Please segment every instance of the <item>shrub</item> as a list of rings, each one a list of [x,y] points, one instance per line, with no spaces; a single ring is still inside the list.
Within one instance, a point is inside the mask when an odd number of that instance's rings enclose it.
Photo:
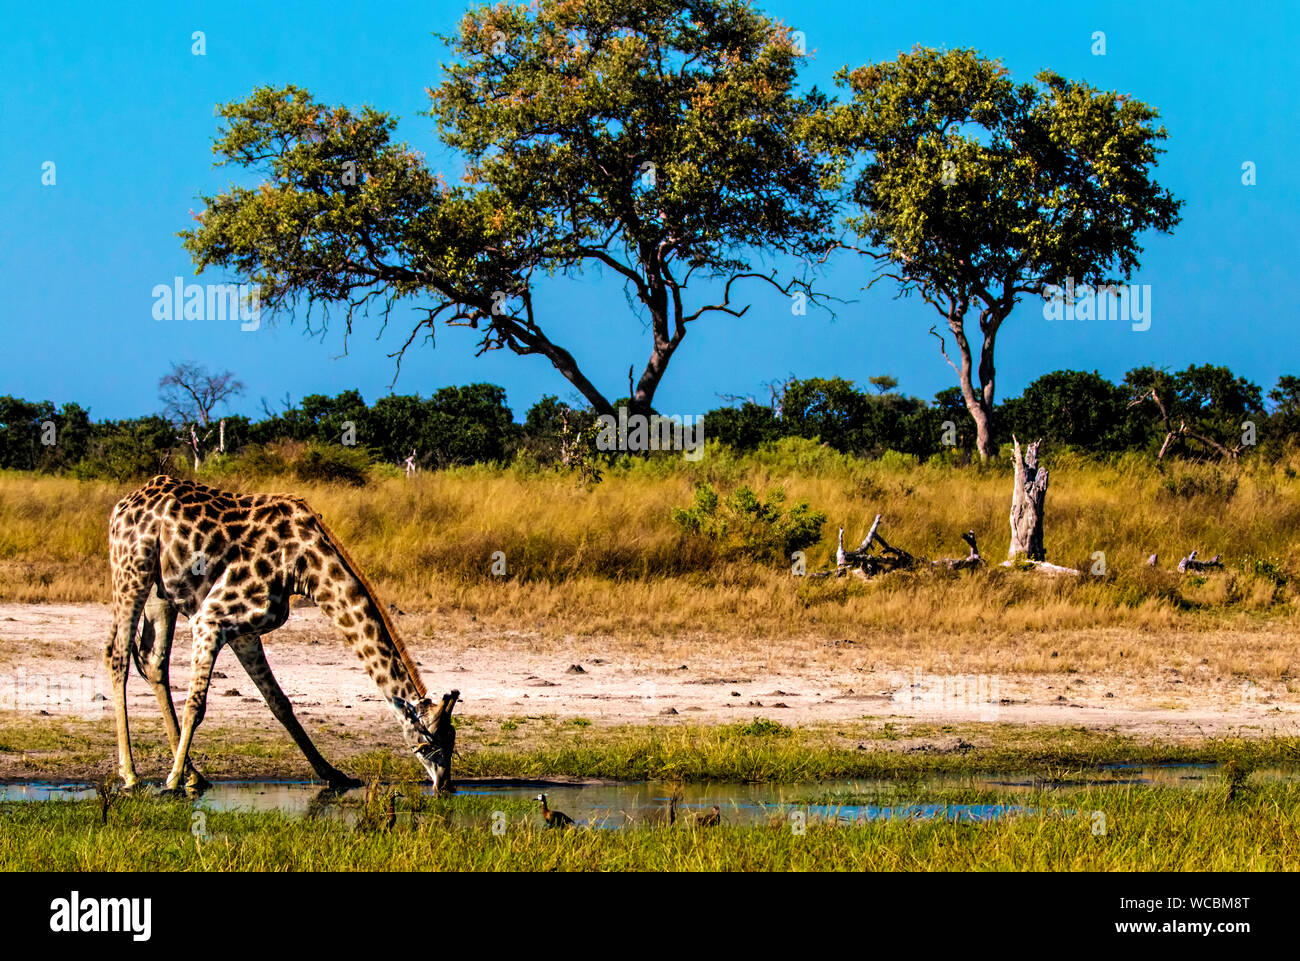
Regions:
[[[673,508],[672,519],[689,532],[716,542],[725,553],[760,560],[784,559],[791,553],[817,543],[827,515],[811,509],[806,501],[784,508],[785,493],[780,487],[768,492],[766,501],[761,500],[748,486],[741,485],[723,501],[711,484],[701,483],[696,486],[694,502],[689,508]]]
[[[90,442],[86,456],[73,467],[73,474],[80,480],[107,479],[127,481],[173,471],[174,467],[182,467],[186,462],[185,455],[174,456],[175,428],[162,418],[155,417],[115,423]]]
[[[357,448],[313,443],[292,464],[293,473],[300,481],[315,482],[339,482],[362,487],[366,482],[371,461],[367,453]]]
[[[293,462],[307,450],[307,444],[294,441],[279,441],[266,444],[255,444],[244,447],[235,455],[212,455],[205,459],[198,472],[200,477],[214,479],[235,478],[258,479],[287,477],[293,474]]]
[[[1238,564],[1243,573],[1270,580],[1279,585],[1285,584],[1287,579],[1279,559],[1263,557],[1248,553]]]
[[[794,732],[780,723],[763,717],[755,717],[751,722],[739,726],[738,730],[740,734],[748,736],[771,737],[788,737]]]
[[[1159,494],[1166,498],[1188,500],[1205,497],[1217,502],[1225,503],[1231,500],[1236,492],[1239,482],[1237,477],[1226,475],[1218,469],[1210,467],[1200,469],[1178,470],[1165,477],[1160,485]]]
[[[883,452],[878,461],[880,468],[884,471],[900,473],[910,473],[917,468],[919,461],[917,455],[902,453],[891,449]]]

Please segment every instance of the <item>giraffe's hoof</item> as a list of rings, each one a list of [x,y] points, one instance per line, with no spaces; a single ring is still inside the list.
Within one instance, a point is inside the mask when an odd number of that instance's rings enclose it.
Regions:
[[[336,772],[325,779],[329,790],[338,791],[349,790],[363,786],[363,781],[346,775],[341,772]]]
[[[186,788],[187,792],[200,794],[210,789],[213,785],[206,777],[196,770],[192,770],[186,782]]]

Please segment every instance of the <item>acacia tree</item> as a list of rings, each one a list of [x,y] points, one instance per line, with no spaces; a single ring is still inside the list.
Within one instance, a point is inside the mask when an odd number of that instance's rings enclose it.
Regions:
[[[181,234],[197,266],[229,266],[260,285],[261,302],[275,311],[299,302],[344,309],[349,334],[355,313],[380,298],[385,324],[397,298],[431,298],[396,358],[440,320],[479,331],[478,352],[500,349],[547,358],[600,414],[614,411],[607,393],[547,331],[547,315],[567,308],[537,295],[535,279],[552,273],[575,279],[591,266],[614,272],[650,332],[649,352],[638,377],[620,361],[610,371],[626,371],[632,410],[648,413],[666,369],[694,321],[711,314],[744,315],[739,286],[744,280],[815,298],[805,275],[784,280],[754,266],[759,255],[821,256],[830,247],[839,162],[813,146],[815,121],[829,104],[820,92],[793,92],[802,52],[789,30],[737,0],[610,0],[597,4],[544,0],[529,6],[501,4],[467,12],[455,37],[444,38],[453,55],[441,85],[428,90],[442,140],[465,158],[465,184],[449,187],[409,146],[391,141],[395,122],[383,112],[323,106],[299,87],[264,88],[219,110],[226,123],[214,145],[220,161],[259,171],[268,179],[255,190],[235,186],[206,201],[197,228]],[[601,337],[600,321],[593,317],[592,340]]]
[[[995,393],[995,345],[1003,323],[1023,294],[1042,294],[1046,285],[1086,284],[1096,288],[1128,278],[1139,265],[1137,236],[1148,228],[1168,232],[1178,223],[1180,202],[1151,178],[1165,129],[1154,125],[1158,112],[1144,103],[1042,71],[1032,83],[1015,84],[1002,64],[968,49],[945,51],[919,47],[895,60],[840,73],[838,80],[852,90],[852,101],[837,110],[831,129],[841,145],[866,156],[850,192],[859,214],[850,219],[877,265],[875,280],[893,279],[904,295],[917,293],[937,310],[956,343],[957,360],[953,361],[939,332],[941,353],[956,373],[964,403],[975,424],[978,451],[983,459],[996,452],[991,424]],[[971,312],[978,314],[978,340],[973,347],[966,325]]]
[[[229,370],[212,375],[204,365],[189,363],[173,363],[169,372],[159,380],[160,398],[163,402],[165,415],[180,427],[180,436],[192,449],[196,470],[202,461],[202,447],[212,436],[211,420],[216,407],[244,391],[244,386]]]

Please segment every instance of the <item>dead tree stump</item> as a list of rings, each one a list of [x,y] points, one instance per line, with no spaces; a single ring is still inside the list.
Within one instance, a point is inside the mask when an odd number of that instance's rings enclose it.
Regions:
[[[1008,559],[1014,562],[1020,554],[1031,561],[1040,562],[1045,560],[1043,532],[1044,504],[1048,481],[1048,470],[1038,466],[1038,455],[1041,439],[1029,444],[1023,455],[1018,441],[1013,434],[1015,474],[1010,518],[1011,536]]]

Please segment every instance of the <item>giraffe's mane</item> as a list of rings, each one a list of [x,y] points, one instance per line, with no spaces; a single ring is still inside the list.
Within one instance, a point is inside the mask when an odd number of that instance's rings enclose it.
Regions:
[[[360,582],[378,613],[398,654],[421,698],[427,697],[427,691],[418,670],[403,641],[397,632],[387,612],[379,600],[376,591],[362,569],[352,558],[340,540],[328,526],[319,512],[311,511],[319,525],[335,549]]]

